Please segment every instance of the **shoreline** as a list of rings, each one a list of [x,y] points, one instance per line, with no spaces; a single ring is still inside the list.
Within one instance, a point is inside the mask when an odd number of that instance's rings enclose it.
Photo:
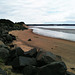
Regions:
[[[40,29],[50,30],[55,31],[68,33],[75,34],[75,29],[71,29],[63,28],[47,28],[37,27]],[[28,27],[32,27],[34,26],[30,26]],[[34,28],[36,28],[35,26]]]
[[[75,59],[74,61],[75,57],[75,42],[70,41],[66,40],[59,39],[50,37],[43,36],[38,34],[36,34],[32,32],[34,30],[31,29],[27,29],[29,30],[23,30],[25,31],[19,30],[21,31],[15,30],[17,31],[11,31],[10,33],[16,36],[17,38],[17,40],[12,43],[15,44],[20,47],[25,51],[27,51],[33,48],[34,47],[39,48],[37,49],[41,48],[47,51],[49,51],[53,53],[62,57],[62,59],[66,64],[68,68],[68,71],[75,73],[75,71],[74,71],[69,68],[73,68],[71,67],[75,68]],[[28,41],[28,39],[31,39],[31,41]]]
[[[36,28],[38,29],[34,28],[30,28],[33,29],[33,33],[43,36],[50,37],[54,38],[59,39],[70,41],[75,42],[75,37],[74,39],[75,35],[74,36],[75,32],[75,29],[62,29],[56,28],[58,29],[51,28],[53,29],[49,28],[49,30],[46,28],[47,29],[43,28]],[[44,30],[43,31],[43,29],[44,29]],[[45,31],[46,30],[48,31]]]
[[[45,37],[48,38],[59,39],[60,40],[72,42],[75,42],[75,41],[70,40],[66,39],[59,38],[46,36],[45,35],[41,35],[33,32],[33,29],[30,29],[32,34]],[[59,31],[61,30],[61,29],[59,30],[60,29],[55,29],[55,31]],[[53,30],[54,31],[53,27],[51,30]],[[63,30],[68,30],[66,29],[62,29]],[[70,30],[71,30],[73,29],[68,29]],[[74,28],[74,30],[75,30],[75,29]],[[62,32],[63,31],[61,31],[61,32]],[[68,33],[69,33],[69,32],[68,31]]]

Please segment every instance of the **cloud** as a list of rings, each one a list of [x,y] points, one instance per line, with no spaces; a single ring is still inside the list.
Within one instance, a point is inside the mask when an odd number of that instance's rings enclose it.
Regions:
[[[72,22],[70,23],[75,23],[74,20],[75,22],[75,15],[74,17],[75,13],[75,7],[74,9],[75,5],[75,0],[65,0],[67,1],[63,0],[1,0],[0,3],[1,4],[0,7],[0,18],[6,18],[11,20],[15,22],[18,21],[24,21],[26,23],[31,23],[29,24],[34,23],[68,23]]]

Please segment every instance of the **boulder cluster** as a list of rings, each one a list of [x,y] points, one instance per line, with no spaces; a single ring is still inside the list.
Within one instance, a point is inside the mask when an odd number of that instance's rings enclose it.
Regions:
[[[9,31],[16,30],[20,30],[29,29],[23,26],[24,22],[21,22],[15,23],[9,20],[4,19],[0,19],[0,40],[3,41],[6,45],[6,43],[10,43],[14,40],[16,40],[16,37],[13,35],[9,34]]]
[[[2,19],[0,19],[0,62],[4,62],[6,66],[7,65],[13,66],[12,67],[13,71],[15,72],[19,72],[24,75],[75,75],[75,74],[68,72],[67,73],[67,68],[65,64],[62,60],[61,57],[50,52],[40,49],[34,48],[26,52],[25,52],[19,47],[17,47],[13,49],[10,49],[14,47],[14,45],[10,43],[14,42],[12,41],[17,39],[16,38],[14,35],[10,34],[9,35],[9,31],[14,30],[21,30],[28,29],[23,26],[24,23],[23,22],[15,23],[11,22],[13,21]],[[0,66],[0,75],[9,75],[5,72],[7,71],[2,70]],[[30,41],[31,41],[31,39],[27,40]]]
[[[12,66],[13,71],[18,73],[18,72],[23,74],[24,75],[75,75],[75,74],[68,72],[67,73],[67,68],[65,64],[62,60],[61,57],[50,52],[46,51],[45,51],[41,49],[37,50],[39,49],[34,48],[26,52],[25,52],[19,47],[14,48],[16,49],[10,50],[6,45],[2,44],[4,45],[0,45],[0,56],[3,60],[4,58],[5,65],[9,65]],[[0,70],[0,74],[5,75],[7,75],[6,72],[1,69]]]
[[[13,42],[11,41],[16,40],[16,37],[13,35],[8,33],[8,31],[2,31],[4,32],[0,33],[0,40],[4,42],[3,43],[7,44]]]
[[[36,50],[38,49],[34,48],[26,52],[25,52],[19,47],[16,48],[9,52],[9,55],[6,62],[5,61],[6,65],[11,65],[14,71],[23,73],[23,75],[75,75],[69,72],[67,72],[67,68],[65,64],[62,60],[61,57],[50,52],[42,50],[43,49]]]

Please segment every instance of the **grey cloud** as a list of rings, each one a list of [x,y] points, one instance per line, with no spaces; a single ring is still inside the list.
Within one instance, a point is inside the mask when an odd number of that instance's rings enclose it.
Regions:
[[[1,0],[0,3],[0,18],[7,18],[12,20],[13,21],[23,21],[27,23],[74,23],[74,19],[75,19],[73,16],[72,18],[72,12],[70,11],[73,11],[75,16],[75,11],[74,6],[75,6],[74,4],[74,0],[67,0],[69,1],[61,0],[63,1],[59,0],[55,1],[57,0]],[[67,12],[68,14],[68,15],[66,14]]]

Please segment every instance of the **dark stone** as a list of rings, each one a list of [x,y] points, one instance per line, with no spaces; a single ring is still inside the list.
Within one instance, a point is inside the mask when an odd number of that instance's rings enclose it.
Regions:
[[[28,41],[33,41],[30,39],[28,39]]]
[[[5,48],[0,48],[0,57],[4,59],[6,59],[7,58],[9,54],[9,50]]]
[[[9,49],[5,44],[1,44],[0,47],[0,48],[4,48]]]
[[[34,66],[25,66],[23,70],[23,75],[36,75],[37,73],[37,68]]]
[[[6,39],[8,42],[12,42],[13,40],[11,35],[10,37],[9,33],[6,37]]]
[[[5,30],[1,33],[4,34],[8,34],[8,32],[9,31]]]
[[[52,47],[51,49],[53,49]]]
[[[23,67],[27,65],[36,65],[36,59],[27,57],[21,56],[17,57],[12,61],[12,67],[14,68],[18,68]]]
[[[24,55],[24,51],[19,47],[15,47],[17,48],[13,49],[16,53],[17,56],[23,56]]]
[[[15,46],[13,45],[9,45],[10,48],[13,48]]]
[[[24,55],[24,51],[19,47],[16,48],[10,51],[9,55],[6,62],[6,65],[11,65],[13,60],[17,57],[19,56],[23,56]]]
[[[5,37],[9,34],[3,34],[0,36]]]
[[[36,57],[37,55],[37,49],[35,48],[32,49],[26,52],[24,52],[24,55],[28,57]]]
[[[12,36],[11,36],[8,34],[3,34],[2,37],[2,41],[5,43],[11,43],[13,41]]]
[[[38,65],[36,66],[42,66],[48,64],[52,62],[59,61],[63,61],[61,59],[52,53],[50,52],[46,52],[41,50],[41,51],[38,52],[37,56],[36,60],[37,58]]]
[[[9,53],[8,57],[5,63],[7,65],[11,65],[13,60],[17,57],[16,50],[11,50]]]
[[[16,40],[16,37],[14,35],[10,34],[9,35],[13,38],[11,39]]]
[[[16,40],[16,37],[14,35],[10,34],[4,34],[2,36],[3,38],[3,42],[10,43],[14,40]]]
[[[0,68],[0,75],[7,75],[7,73]]]
[[[11,50],[9,54],[10,58],[11,58],[18,55],[16,55],[16,50]]]
[[[67,70],[66,66],[64,62],[53,62],[50,64],[48,64],[39,68],[38,75],[66,75],[66,70]]]
[[[67,71],[67,74],[65,75],[75,75],[75,74]]]
[[[71,68],[71,69],[75,71],[75,68]]]

